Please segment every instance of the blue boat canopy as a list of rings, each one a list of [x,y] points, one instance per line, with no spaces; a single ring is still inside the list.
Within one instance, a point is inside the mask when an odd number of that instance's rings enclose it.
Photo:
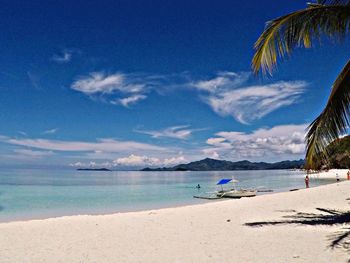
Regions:
[[[216,184],[219,185],[223,185],[228,183],[233,180],[231,179],[222,179]]]

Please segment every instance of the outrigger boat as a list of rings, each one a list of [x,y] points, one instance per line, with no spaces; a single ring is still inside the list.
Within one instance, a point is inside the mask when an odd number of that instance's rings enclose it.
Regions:
[[[230,198],[234,198],[251,197],[256,196],[258,190],[254,189],[236,189],[235,184],[239,181],[232,179],[222,179],[216,184],[221,186],[221,190],[220,191],[212,192],[205,193],[204,195],[197,195],[193,197],[196,198],[207,199],[211,200],[213,199]],[[223,185],[230,183],[229,182],[233,183],[233,187],[229,190],[225,190],[223,189]]]
[[[221,179],[217,184],[217,185],[221,185],[221,191],[219,191],[215,194],[219,197],[224,198],[235,198],[248,197],[252,197],[256,196],[257,192],[257,190],[255,189],[236,189],[235,184],[239,181],[232,179]],[[224,190],[222,186],[230,182],[233,183],[233,188],[229,190]]]

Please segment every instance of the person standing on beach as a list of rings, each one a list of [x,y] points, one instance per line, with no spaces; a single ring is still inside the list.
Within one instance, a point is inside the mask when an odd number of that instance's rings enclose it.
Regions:
[[[306,189],[307,188],[309,188],[309,179],[308,175],[306,175],[305,180]]]
[[[347,180],[350,180],[350,170],[348,170],[347,175]]]
[[[336,181],[339,182],[340,180],[338,173],[336,175]]]

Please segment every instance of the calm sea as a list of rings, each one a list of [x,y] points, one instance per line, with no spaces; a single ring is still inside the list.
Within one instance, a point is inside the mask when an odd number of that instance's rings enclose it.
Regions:
[[[275,191],[287,191],[294,188],[304,188],[304,172],[300,171],[278,170],[211,172],[143,172],[133,171],[99,172],[56,170],[18,169],[2,169],[0,173],[0,221],[18,220],[51,217],[55,216],[85,214],[96,214],[118,212],[133,211],[202,203],[208,201],[192,198],[197,194],[217,190],[216,182],[223,178],[234,178],[240,181],[237,186],[247,188],[254,187],[264,189],[271,189]],[[311,180],[311,186],[326,184],[330,181]],[[195,188],[197,184],[201,185],[200,191]]]

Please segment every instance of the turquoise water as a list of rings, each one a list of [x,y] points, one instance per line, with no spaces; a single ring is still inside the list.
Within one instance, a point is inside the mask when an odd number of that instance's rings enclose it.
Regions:
[[[197,194],[216,190],[216,182],[223,178],[234,178],[240,181],[238,186],[245,188],[254,187],[269,189],[276,191],[287,191],[293,188],[304,188],[304,172],[300,171],[278,170],[214,172],[141,172],[137,171],[99,172],[56,170],[38,170],[20,169],[12,170],[0,170],[0,221],[19,220],[24,219],[43,218],[55,216],[82,214],[94,214],[142,210],[202,203],[208,201],[192,198]],[[311,187],[330,182],[311,180]],[[198,184],[202,185],[200,191],[194,187]]]

